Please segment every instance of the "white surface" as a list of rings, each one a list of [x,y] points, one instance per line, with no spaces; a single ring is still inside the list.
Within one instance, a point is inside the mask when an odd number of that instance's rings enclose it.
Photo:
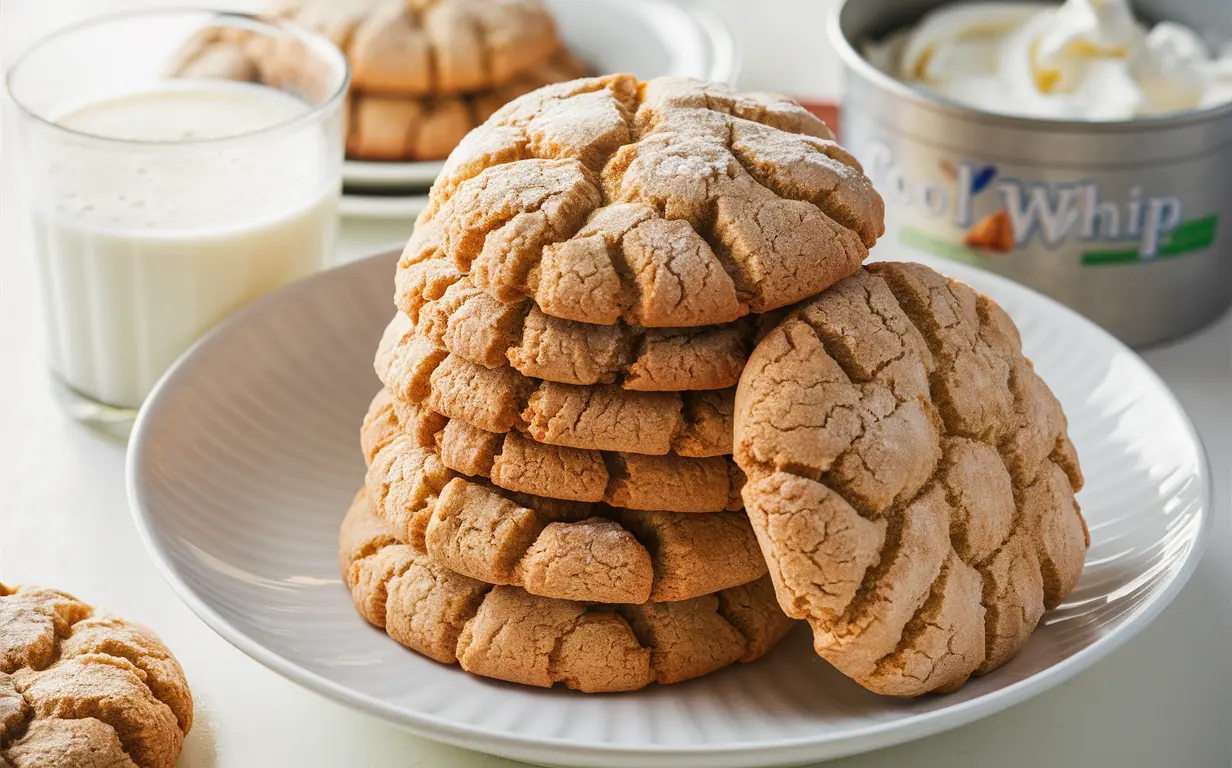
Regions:
[[[0,140],[0,393],[0,579],[54,585],[156,628],[181,659],[193,685],[198,719],[180,766],[187,768],[386,766],[393,768],[504,768],[514,764],[418,738],[311,694],[249,660],[206,627],[173,594],[141,547],[128,512],[123,476],[124,449],[73,425],[59,412],[47,388],[40,361],[34,271],[14,186],[12,145]],[[1228,766],[1232,761],[1232,665],[1227,637],[1232,633],[1232,529],[1228,505],[1232,459],[1232,318],[1231,314],[1201,334],[1144,355],[1174,389],[1203,436],[1214,470],[1217,503],[1211,546],[1189,585],[1153,626],[1104,661],[1049,693],[975,724],[916,743],[833,763],[842,768],[954,768],[1067,766],[1135,768]],[[746,47],[741,85],[823,96],[834,94],[833,55],[824,41],[821,24],[827,2],[808,0],[716,0]],[[0,58],[7,62],[31,36],[97,9],[157,4],[149,0],[4,0],[0,7]],[[354,256],[406,235],[401,226],[379,227],[344,227],[343,256]]]
[[[778,765],[847,755],[940,732],[1005,708],[1063,682],[1114,650],[1153,620],[1190,577],[1210,527],[1209,477],[1196,434],[1166,388],[1141,360],[1088,321],[1019,285],[961,264],[921,259],[996,299],[1018,322],[1025,349],[1066,410],[1071,438],[1083,462],[1086,485],[1078,497],[1093,539],[1081,581],[1063,604],[1049,614],[1019,656],[994,673],[971,681],[955,694],[902,701],[873,695],[818,661],[803,627],[756,664],[728,669],[689,683],[611,697],[496,684],[408,652],[360,619],[336,569],[339,520],[363,480],[355,429],[378,385],[369,361],[390,317],[387,300],[398,249],[312,278],[263,300],[223,325],[177,365],[146,404],[129,446],[128,485],[140,533],[179,595],[214,629],[263,664],[316,691],[424,735],[524,760],[605,768]]]

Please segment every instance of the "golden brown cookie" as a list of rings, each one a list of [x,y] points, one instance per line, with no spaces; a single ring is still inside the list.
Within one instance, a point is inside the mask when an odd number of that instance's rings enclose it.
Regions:
[[[470,276],[475,286],[504,302],[532,299],[546,315],[605,326],[621,321],[646,327],[692,327],[728,323],[750,312],[764,312],[812,296],[856,270],[883,229],[883,203],[855,159],[835,143],[826,126],[792,100],[768,93],[741,94],[728,86],[678,78],[662,78],[642,83],[625,74],[548,86],[509,103],[468,136],[450,156],[400,261],[401,271],[428,260],[446,260]]]
[[[8,588],[0,583],[0,764],[21,768],[65,767],[73,768],[169,768],[175,764],[192,723],[193,702],[181,667],[159,639],[149,630],[118,618],[96,615],[91,607],[64,593],[33,587]]]
[[[756,326],[746,320],[709,327],[649,329],[620,322],[610,325],[594,325],[545,315],[532,301],[505,303],[491,297],[448,263],[437,260],[416,263],[399,272],[396,304],[411,320],[416,335],[472,363],[489,368],[509,366],[526,376],[572,385],[618,384],[624,389],[642,391],[678,391],[734,388],[752,345]]]
[[[504,104],[541,86],[575,78],[583,73],[582,67],[568,54],[562,52],[504,84],[478,93],[415,97],[359,92],[351,94],[347,139],[347,156],[353,159],[373,161],[424,161],[444,159],[470,130],[483,122]],[[203,60],[202,65],[222,66],[223,61]]]
[[[1024,645],[1045,610],[1061,603],[1081,574],[1089,536],[1073,495],[1083,482],[1060,405],[1023,355],[1017,328],[999,306],[965,286],[916,264],[876,263],[800,306],[758,345],[749,360],[736,397],[736,458],[750,478],[742,493],[784,611],[812,624],[816,652],[871,691],[903,697],[956,689],[971,675],[989,672],[1013,657]]]
[[[581,602],[540,597],[513,586],[493,586],[447,570],[398,540],[372,511],[362,491],[355,499],[342,525],[339,558],[343,576],[361,616],[403,645],[445,664],[458,662],[467,672],[522,684],[549,687],[557,683],[585,692],[631,691],[655,682],[668,685],[701,676],[733,663],[754,661],[769,651],[794,625],[776,605],[768,578],[685,601],[636,605],[591,605]]]
[[[481,480],[462,477],[448,468],[434,450],[402,435],[378,449],[367,472],[366,489],[377,516],[383,519],[399,540],[428,555],[437,564],[488,583],[517,585],[536,595],[593,602],[679,601],[752,581],[765,573],[765,564],[745,514],[724,512],[703,515],[613,508],[569,503],[502,491]]]
[[[740,492],[746,478],[730,457],[649,456],[641,454],[594,451],[541,444],[514,432],[501,434],[481,430],[466,423],[437,415],[424,406],[397,401],[384,389],[373,400],[361,430],[361,445],[368,464],[379,450],[405,431],[417,444],[432,447],[446,467],[464,475],[485,478],[504,490],[569,501],[602,502],[622,508],[691,513],[735,511],[744,507]]]
[[[431,410],[490,432],[503,433],[516,429],[539,443],[583,449],[658,455],[672,453],[693,458],[731,454],[731,411],[734,391],[648,392],[626,390],[613,384],[588,387],[540,381],[523,375],[511,367],[485,368],[439,348],[417,334],[409,316],[399,313],[386,329],[373,364],[379,377],[396,399],[413,404],[426,404]]]
[[[353,85],[357,90],[406,96],[451,95],[491,90],[511,81],[552,57],[561,47],[552,19],[539,0],[288,0],[274,5],[273,13],[323,34],[344,50],[351,65]]]

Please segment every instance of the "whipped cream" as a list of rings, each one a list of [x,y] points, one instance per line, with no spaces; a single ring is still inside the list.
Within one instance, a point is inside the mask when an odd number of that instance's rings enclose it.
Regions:
[[[1105,121],[1174,113],[1232,102],[1232,47],[1215,53],[1195,30],[1169,21],[1148,28],[1134,17],[1127,0],[1067,0],[1061,6],[1039,3],[977,3],[946,6],[929,13],[915,26],[866,47],[863,54],[876,67],[898,79],[982,111],[1042,118]]]

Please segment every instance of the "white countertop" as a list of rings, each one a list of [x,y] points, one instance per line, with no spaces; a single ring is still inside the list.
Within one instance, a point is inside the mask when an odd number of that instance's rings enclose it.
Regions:
[[[156,629],[183,662],[196,698],[197,721],[179,765],[189,768],[380,766],[450,768],[497,768],[515,764],[418,739],[298,688],[244,656],[212,632],[175,597],[144,552],[131,522],[124,487],[124,447],[80,428],[60,412],[48,388],[38,340],[34,266],[13,181],[11,130],[0,130],[0,339],[0,504],[0,581],[51,585]],[[1232,759],[1232,671],[1228,639],[1232,630],[1232,524],[1228,505],[1232,451],[1232,318],[1231,314],[1201,334],[1144,355],[1174,389],[1202,434],[1214,469],[1218,504],[1212,544],[1189,585],[1153,626],[1103,662],[1049,693],[983,721],[917,743],[833,763],[850,768],[902,766],[1114,766],[1132,768],[1229,766]],[[819,0],[716,0],[733,21],[746,52],[742,85],[823,96],[833,94],[832,58],[820,30],[826,3]],[[4,0],[0,9],[0,61],[8,62],[33,35],[99,9],[157,4],[108,0]],[[343,227],[342,259],[357,256],[405,235],[404,226],[352,222]]]

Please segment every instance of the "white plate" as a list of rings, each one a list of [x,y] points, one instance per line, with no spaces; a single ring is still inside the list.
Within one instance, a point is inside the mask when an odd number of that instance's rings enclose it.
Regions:
[[[921,259],[998,299],[1018,323],[1028,352],[1065,407],[1088,481],[1079,497],[1093,540],[1082,579],[1066,604],[1049,615],[1019,657],[991,675],[973,680],[955,694],[904,701],[876,697],[840,675],[812,653],[807,629],[802,627],[765,659],[688,683],[627,694],[594,696],[496,683],[417,656],[359,619],[336,570],[336,538],[339,522],[364,473],[356,433],[367,403],[379,387],[370,359],[391,312],[393,253],[354,263],[295,284],[243,310],[197,345],[160,383],[138,420],[129,452],[128,483],[138,528],[163,572],[186,603],[222,636],[265,665],[308,688],[431,738],[534,763],[582,766],[739,766],[796,764],[860,752],[936,733],[1003,709],[1064,681],[1114,650],[1158,615],[1193,572],[1210,522],[1209,473],[1195,431],[1168,389],[1137,356],[1096,326],[1039,294],[965,265]]]
[[[628,72],[645,79],[666,75],[690,76],[714,81],[733,82],[740,67],[733,36],[727,26],[706,3],[696,0],[545,0],[569,49],[599,73]],[[426,190],[434,181],[444,163],[440,161],[401,163],[348,161],[344,164],[343,185],[356,188],[392,188],[410,190]]]
[[[343,217],[358,219],[393,219],[413,222],[422,210],[427,207],[429,199],[427,194],[409,195],[367,195],[344,193],[341,199],[339,211]]]

